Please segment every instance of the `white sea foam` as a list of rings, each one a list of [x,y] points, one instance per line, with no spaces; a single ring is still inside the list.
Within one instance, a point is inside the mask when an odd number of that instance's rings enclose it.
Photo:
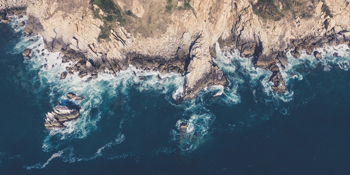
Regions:
[[[73,163],[83,161],[87,161],[95,159],[102,156],[105,149],[110,148],[113,146],[120,144],[125,140],[125,138],[124,134],[119,134],[117,138],[114,140],[109,142],[103,146],[98,149],[97,150],[94,155],[85,158],[80,156],[75,155],[74,150],[74,148],[70,147],[66,148],[55,153],[51,155],[51,157],[45,162],[40,162],[34,165],[30,166],[24,166],[27,170],[36,169],[42,169],[46,167],[53,159],[57,158],[61,158],[63,162],[69,163]],[[112,156],[106,158],[112,159],[121,158],[125,158],[130,154],[121,154],[123,155]]]
[[[56,158],[61,157],[65,150],[68,150],[66,149],[62,150],[61,150],[56,153],[52,154],[52,156],[44,163],[41,162],[36,164],[32,166],[26,166],[24,167],[28,170],[33,169],[42,169],[46,167],[52,160]]]
[[[14,16],[8,16],[9,18],[13,18],[12,19],[9,24],[14,30],[15,32],[19,32],[24,31],[22,30],[26,27],[24,26],[20,26],[19,24],[23,21],[25,22],[27,20],[27,16],[22,16],[24,17],[20,18],[16,15],[12,15]]]
[[[0,168],[1,166],[3,161],[10,160],[18,159],[22,156],[18,155],[14,155],[8,152],[0,152]]]

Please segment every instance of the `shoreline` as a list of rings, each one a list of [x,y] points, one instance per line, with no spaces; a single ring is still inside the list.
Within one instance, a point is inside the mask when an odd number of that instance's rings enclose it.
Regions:
[[[74,62],[72,66],[67,67],[65,71],[61,73],[62,80],[69,74],[78,74],[81,78],[87,76],[91,79],[97,77],[99,73],[110,72],[116,76],[122,70],[126,70],[130,64],[145,71],[153,70],[165,74],[169,72],[179,73],[184,79],[184,90],[183,99],[193,99],[203,88],[218,85],[226,86],[228,81],[220,69],[213,63],[212,59],[215,59],[216,53],[214,45],[210,47],[210,64],[206,65],[206,73],[201,73],[201,71],[195,63],[202,59],[202,55],[206,52],[199,49],[199,53],[193,54],[191,48],[189,51],[181,50],[176,55],[169,58],[164,58],[160,55],[145,55],[137,51],[133,52],[125,52],[125,59],[108,59],[106,54],[104,55],[98,51],[94,52],[95,48],[94,44],[88,45],[90,50],[100,57],[98,62],[93,58],[89,58],[87,51],[72,49],[70,44],[66,44],[60,37],[49,42],[44,38],[45,48],[51,51],[59,50],[63,55],[62,64],[69,61]],[[286,44],[288,49],[280,51],[266,51],[260,38],[241,40],[237,40],[237,35],[232,35],[223,39],[220,37],[218,41],[223,50],[228,50],[239,49],[241,57],[254,57],[253,62],[253,66],[266,69],[273,73],[268,80],[274,84],[271,87],[275,93],[284,93],[288,91],[285,84],[280,68],[277,64],[281,64],[282,68],[288,64],[285,54],[290,53],[296,58],[300,57],[300,51],[305,50],[308,55],[313,54],[318,59],[322,59],[320,53],[315,49],[322,48],[326,44],[334,45],[345,44],[350,45],[350,31],[346,30],[336,31],[326,32],[324,36],[320,36],[316,33],[312,36],[310,35],[301,39],[295,39]],[[42,33],[44,29],[39,19],[32,16],[28,16],[25,29],[26,35],[34,35]],[[112,30],[112,35],[120,42],[124,45],[128,42],[118,31]],[[14,7],[9,9],[5,9],[6,13],[24,13],[26,7],[18,8]],[[201,40],[200,35],[191,45],[195,46],[200,43],[197,39]],[[331,24],[329,18],[324,21],[328,22],[326,28]],[[188,75],[192,77],[185,78]]]

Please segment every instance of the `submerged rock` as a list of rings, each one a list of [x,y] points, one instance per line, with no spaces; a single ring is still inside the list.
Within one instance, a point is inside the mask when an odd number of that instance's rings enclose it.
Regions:
[[[84,98],[80,96],[79,96],[74,99],[76,100],[83,100]]]
[[[67,96],[68,99],[71,99],[76,97],[76,94],[72,93],[68,93]]]
[[[64,124],[65,122],[69,121],[74,120],[80,117],[79,108],[78,108],[75,106],[56,106],[52,111],[46,114],[45,124],[44,124],[47,129],[62,129],[66,127]]]

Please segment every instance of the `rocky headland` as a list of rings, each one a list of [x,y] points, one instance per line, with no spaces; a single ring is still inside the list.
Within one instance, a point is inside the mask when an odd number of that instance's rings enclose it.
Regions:
[[[243,57],[253,57],[254,66],[272,71],[270,80],[273,84],[272,88],[275,92],[282,93],[287,91],[280,69],[288,63],[285,53],[289,52],[298,59],[301,50],[305,50],[307,54],[314,55],[316,59],[322,59],[321,54],[313,50],[328,45],[350,44],[350,0],[146,0],[29,0],[5,0],[0,3],[0,20],[6,22],[8,15],[24,11],[28,18],[24,28],[27,35],[41,34],[49,51],[64,53],[63,62],[71,61],[75,63],[60,75],[63,80],[68,73],[76,73],[81,77],[89,76],[93,78],[97,78],[98,73],[107,72],[117,75],[119,71],[127,69],[130,64],[134,66],[146,70],[156,70],[162,73],[174,72],[185,76],[183,99],[192,99],[201,89],[214,85],[226,85],[228,81],[221,70],[215,64],[213,60],[216,56],[215,45],[218,41],[222,50],[227,51],[238,49]]]

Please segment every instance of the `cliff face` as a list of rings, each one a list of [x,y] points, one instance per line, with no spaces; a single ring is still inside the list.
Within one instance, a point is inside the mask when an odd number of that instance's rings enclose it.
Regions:
[[[77,0],[73,1],[65,0],[32,0],[36,3],[25,3],[29,20],[26,30],[27,34],[36,32],[43,35],[49,50],[54,51],[63,51],[66,55],[63,61],[71,60],[77,64],[73,67],[67,69],[67,71],[77,71],[82,77],[90,73],[108,70],[116,74],[121,70],[126,69],[129,64],[145,69],[158,70],[163,73],[171,71],[186,75],[185,84],[184,98],[191,98],[205,86],[218,85],[226,85],[227,81],[220,69],[216,67],[212,60],[215,56],[214,44],[218,41],[223,49],[228,50],[235,48],[241,51],[241,55],[245,57],[255,56],[255,65],[262,68],[266,68],[274,72],[270,79],[274,84],[273,89],[278,92],[286,91],[283,80],[276,62],[283,62],[287,50],[294,49],[295,53],[303,49],[312,51],[316,47],[321,47],[325,44],[349,43],[350,18],[350,9],[349,0],[238,0],[115,0]],[[10,8],[0,3],[0,8]]]

